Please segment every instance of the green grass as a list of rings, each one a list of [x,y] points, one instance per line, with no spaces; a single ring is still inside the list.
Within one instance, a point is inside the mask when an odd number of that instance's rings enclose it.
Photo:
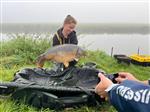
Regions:
[[[2,47],[1,52],[0,50],[1,55],[0,60],[0,80],[3,81],[9,81],[13,79],[13,76],[15,72],[23,68],[30,67],[35,67],[34,61],[39,54],[43,52],[48,48],[50,47],[50,43],[49,40],[44,39],[38,40],[34,40],[30,38],[20,37],[19,37],[9,41],[1,43]],[[122,63],[118,64],[116,60],[103,52],[99,51],[88,51],[88,53],[87,57],[83,58],[79,61],[78,66],[81,66],[83,63],[88,62],[96,62],[97,64],[97,68],[106,71],[106,73],[113,73],[121,71],[124,71],[129,72],[135,75],[138,79],[143,80],[150,78],[150,67],[143,67],[135,65],[127,65]],[[54,110],[47,109],[43,109],[37,110],[37,109],[22,103],[17,103],[9,98],[5,99],[4,98],[0,98],[0,112],[38,112],[36,111],[43,112],[54,112]],[[80,108],[69,109],[62,110],[65,112],[95,112],[99,111],[106,112],[116,112],[116,111],[108,102],[104,102],[101,106],[91,107],[84,106]],[[48,62],[47,62],[45,66],[46,67],[50,67],[52,63]]]

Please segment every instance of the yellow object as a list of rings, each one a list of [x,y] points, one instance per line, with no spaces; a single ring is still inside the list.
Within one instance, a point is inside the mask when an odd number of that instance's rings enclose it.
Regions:
[[[57,39],[59,40],[60,44],[61,45],[62,45],[62,41],[57,32],[56,33]]]
[[[141,62],[150,62],[150,56],[148,55],[142,55],[134,54],[128,57],[130,57],[130,58],[136,61]]]

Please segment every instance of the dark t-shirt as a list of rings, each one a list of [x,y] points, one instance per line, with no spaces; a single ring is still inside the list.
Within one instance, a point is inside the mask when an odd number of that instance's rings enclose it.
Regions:
[[[54,36],[53,39],[53,44],[52,45],[54,46],[64,44],[73,44],[77,45],[78,43],[78,42],[77,38],[76,33],[75,31],[71,32],[68,36],[68,38],[65,38],[62,33],[63,28],[60,28]],[[74,59],[73,61],[69,62],[69,66],[73,66],[77,63]],[[65,69],[64,65],[61,64],[63,63],[61,63],[57,65],[62,66],[63,66],[64,69]],[[58,36],[56,35],[58,34],[59,37],[56,37]],[[59,66],[58,68],[60,68]],[[59,40],[60,39],[62,40]],[[59,69],[58,70],[59,72]]]
[[[63,28],[61,28],[57,31],[57,33],[59,37],[57,37],[56,33],[53,38],[53,46],[60,45],[60,44],[76,44],[77,45],[78,44],[78,40],[77,40],[76,32],[74,31],[70,33],[70,34],[68,35],[68,38],[65,38],[62,33]],[[58,39],[58,38],[60,38]],[[61,39],[59,40],[59,39]],[[62,41],[60,42],[60,41]]]

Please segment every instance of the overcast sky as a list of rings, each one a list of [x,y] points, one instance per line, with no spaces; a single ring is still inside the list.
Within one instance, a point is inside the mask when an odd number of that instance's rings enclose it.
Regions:
[[[111,2],[111,0],[100,0],[102,2],[92,2],[89,0],[89,2],[84,2],[84,0],[77,2],[49,2],[52,0],[45,0],[45,2],[35,2],[35,0],[27,0],[24,3],[23,0],[20,0],[20,2],[8,2],[8,0],[3,0],[3,2],[1,2],[1,12],[2,22],[8,23],[7,22],[15,23],[19,22],[24,23],[24,22],[29,23],[33,23],[33,22],[37,23],[41,22],[48,23],[46,22],[52,23],[56,22],[58,23],[62,22],[67,14],[70,14],[76,18],[79,23],[84,23],[82,22],[89,23],[87,22],[96,23],[104,23],[102,22],[109,23],[115,22],[128,23],[148,23],[149,19],[149,7],[148,0],[143,1],[142,3],[141,0],[133,0],[129,2],[125,1],[126,0],[121,0],[117,2],[116,1]],[[26,2],[28,1],[30,1],[31,2]],[[59,0],[54,0],[57,1]]]

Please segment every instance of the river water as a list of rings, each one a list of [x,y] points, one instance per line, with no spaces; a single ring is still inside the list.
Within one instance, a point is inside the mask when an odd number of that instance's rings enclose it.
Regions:
[[[113,48],[113,54],[124,54],[129,55],[137,53],[142,54],[140,55],[146,54],[150,55],[150,35],[148,34],[80,34],[79,36],[78,34],[79,45],[85,47],[86,49],[93,50],[100,50],[105,52],[110,55]],[[16,34],[12,34],[8,36],[7,34],[1,34],[1,41],[2,41],[6,40],[11,39],[11,36],[14,36],[12,37],[13,39],[15,35]],[[52,37],[52,35],[41,34],[39,35],[38,35],[38,39],[39,37],[43,38],[47,38]],[[37,36],[36,34],[29,34],[30,36],[35,37]]]
[[[113,49],[113,54],[124,54],[129,55],[134,54],[139,52],[139,54],[150,54],[150,36],[149,34],[145,35],[141,34],[93,34],[95,35],[91,34],[93,35],[80,35],[79,38],[79,45],[84,46],[89,49],[92,50],[100,50],[104,51],[108,54],[111,54],[111,50]]]

